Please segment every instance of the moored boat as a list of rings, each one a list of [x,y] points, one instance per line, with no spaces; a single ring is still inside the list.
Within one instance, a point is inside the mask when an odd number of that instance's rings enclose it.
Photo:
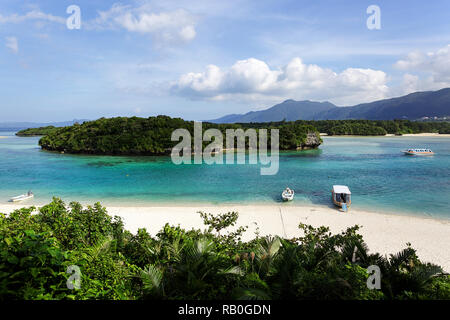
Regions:
[[[34,197],[34,195],[30,190],[28,193],[17,196],[10,199],[11,202],[18,202],[30,199]]]
[[[409,149],[401,151],[406,155],[432,155],[435,153],[432,150],[428,149],[415,149],[411,148]]]
[[[290,189],[291,188],[286,188],[282,193],[282,197],[283,201],[292,201],[294,197],[294,190]]]
[[[351,193],[348,187],[343,185],[333,185],[332,192],[332,198],[333,202],[335,205],[341,207],[345,212],[350,207],[351,203]]]

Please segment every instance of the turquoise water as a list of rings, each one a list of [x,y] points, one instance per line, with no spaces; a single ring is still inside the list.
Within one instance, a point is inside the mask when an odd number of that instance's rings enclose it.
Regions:
[[[280,202],[280,193],[287,185],[296,191],[295,202],[283,205],[307,205],[311,204],[330,205],[330,192],[332,184],[344,184],[349,186],[352,192],[353,207],[375,211],[411,214],[450,218],[450,137],[324,137],[324,143],[319,150],[281,153],[279,173],[273,176],[261,176],[259,165],[174,165],[169,157],[131,157],[85,156],[51,153],[40,150],[37,144],[39,138],[18,138],[11,132],[0,132],[0,136],[8,136],[0,140],[0,203],[6,203],[10,197],[21,194],[31,189],[35,194],[35,199],[25,203],[30,204],[42,204],[49,201],[52,196],[58,196],[67,201],[75,200],[85,203],[100,201],[104,204],[129,205],[164,204],[184,204],[200,202],[211,204],[249,204],[253,203],[272,204]],[[430,147],[437,155],[425,157],[404,156],[400,151],[408,147]]]

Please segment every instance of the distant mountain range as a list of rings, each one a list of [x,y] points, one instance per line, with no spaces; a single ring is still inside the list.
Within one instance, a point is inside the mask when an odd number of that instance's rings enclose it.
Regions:
[[[352,119],[385,120],[402,119],[415,120],[425,117],[442,117],[450,115],[450,87],[436,91],[418,92],[409,94],[405,96],[345,107],[338,107],[329,102],[320,102],[287,100],[265,110],[257,111],[252,111],[245,114],[232,114],[216,119],[208,121],[215,123],[238,123],[259,122],[282,121],[284,118],[286,121],[303,120],[337,120]]]
[[[36,128],[49,126],[62,127],[66,126],[70,126],[78,122],[80,124],[90,120],[84,119],[75,119],[71,121],[57,122],[42,123],[34,122],[0,122],[0,130],[7,131],[5,130],[10,130],[12,131],[25,129],[30,128]]]

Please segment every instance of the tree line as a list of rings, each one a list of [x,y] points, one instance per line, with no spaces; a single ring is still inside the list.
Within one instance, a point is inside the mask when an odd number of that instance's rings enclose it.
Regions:
[[[17,136],[26,136],[43,135],[39,142],[40,146],[46,150],[74,153],[120,155],[159,155],[168,154],[177,143],[171,140],[171,134],[176,129],[182,128],[187,129],[193,136],[194,130],[193,121],[186,121],[180,118],[173,118],[166,116],[158,116],[146,118],[130,117],[103,118],[96,120],[61,128],[49,127],[35,128],[18,131]],[[316,148],[322,143],[319,132],[331,135],[370,135],[377,136],[389,134],[430,133],[450,133],[450,122],[424,122],[404,120],[322,120],[316,121],[298,120],[296,121],[282,121],[274,122],[223,124],[203,123],[203,130],[215,128],[221,131],[224,136],[227,129],[268,129],[268,138],[270,142],[270,129],[279,129],[279,146],[281,150],[292,150]],[[207,142],[202,142],[205,147]]]

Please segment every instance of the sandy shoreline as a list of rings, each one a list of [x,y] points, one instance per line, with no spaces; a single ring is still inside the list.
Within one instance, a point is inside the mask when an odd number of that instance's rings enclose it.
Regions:
[[[404,134],[401,136],[410,137],[450,137],[450,134],[446,134],[432,133],[420,133],[416,134]]]
[[[412,243],[422,261],[430,262],[440,265],[448,272],[450,271],[450,251],[448,247],[450,240],[450,221],[428,218],[376,213],[352,209],[349,213],[343,213],[333,208],[318,206],[307,206],[303,207],[284,205],[269,205],[265,206],[251,205],[202,205],[194,206],[185,206],[121,207],[113,206],[107,207],[109,215],[116,215],[123,218],[126,229],[134,233],[140,228],[145,228],[154,236],[167,223],[174,225],[179,225],[187,229],[204,229],[202,221],[197,211],[202,211],[216,214],[231,211],[239,212],[238,224],[249,226],[248,230],[244,235],[243,240],[248,240],[254,237],[257,225],[261,235],[279,235],[285,237],[291,237],[302,236],[298,226],[300,222],[314,226],[329,226],[332,232],[336,233],[356,224],[361,226],[360,231],[369,247],[370,251],[385,254],[395,253],[406,247],[406,243]],[[18,205],[0,205],[0,212],[8,213],[15,209],[28,206],[26,204]]]

